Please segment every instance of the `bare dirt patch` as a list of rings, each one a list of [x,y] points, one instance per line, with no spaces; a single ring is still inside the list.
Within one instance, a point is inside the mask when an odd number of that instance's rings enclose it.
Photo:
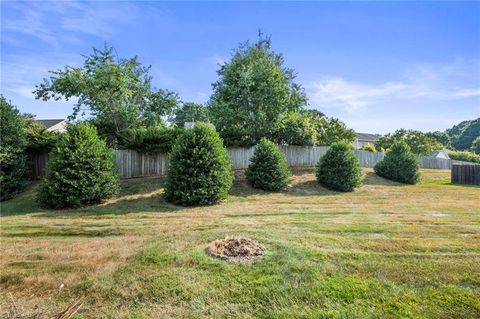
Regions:
[[[221,240],[216,240],[212,242],[206,247],[205,251],[209,256],[226,260],[237,261],[242,262],[259,260],[263,255],[266,249],[259,242],[249,238],[243,237],[227,237]]]

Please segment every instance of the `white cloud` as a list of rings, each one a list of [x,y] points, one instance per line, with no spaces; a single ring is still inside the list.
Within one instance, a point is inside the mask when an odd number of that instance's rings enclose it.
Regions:
[[[312,82],[305,85],[312,105],[322,108],[343,108],[350,113],[373,106],[377,106],[382,103],[386,106],[391,105],[397,105],[418,99],[423,99],[436,101],[457,100],[480,97],[480,61],[472,61],[468,62],[457,58],[453,63],[442,65],[419,65],[409,68],[400,76],[398,80],[375,84],[355,82],[338,77],[324,77],[317,81]]]
[[[113,3],[100,3],[78,2],[63,1],[53,2],[33,2],[12,2],[2,3],[2,9],[11,11],[12,13],[4,16],[2,23],[2,35],[5,40],[11,43],[18,43],[16,36],[19,34],[30,36],[38,39],[46,43],[57,47],[64,41],[75,44],[83,43],[79,34],[87,34],[103,38],[112,33],[114,30],[113,26],[122,23],[130,23],[139,18],[137,7],[127,3],[121,3],[121,5],[117,5]]]
[[[367,106],[372,99],[389,96],[405,89],[406,85],[402,83],[393,82],[389,82],[378,85],[372,85],[350,82],[342,78],[333,77],[331,78],[325,78],[307,85],[307,89],[310,93],[309,95],[312,102],[316,103],[320,107],[343,106],[349,111],[353,111],[360,108]]]

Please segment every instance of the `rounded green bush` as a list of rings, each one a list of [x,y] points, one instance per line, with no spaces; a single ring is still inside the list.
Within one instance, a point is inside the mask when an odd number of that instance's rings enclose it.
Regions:
[[[338,142],[331,145],[331,146],[324,156],[321,157],[316,168],[316,176],[319,183],[330,189],[347,192],[348,191],[352,191],[357,187],[361,185],[362,171],[358,159],[354,154],[352,145],[346,142]]]
[[[167,179],[165,194],[166,200],[174,203],[188,206],[197,205],[206,205],[213,204],[227,197],[233,182],[232,164],[230,159],[221,139],[215,130],[207,125],[202,123],[198,123],[191,129],[187,129],[175,142],[170,158],[170,164]]]
[[[250,160],[250,163],[246,172],[246,178],[249,184],[256,188],[271,191],[278,191],[284,188],[288,185],[288,181],[290,174],[285,157],[272,141],[262,138],[256,148],[253,156]]]
[[[398,141],[393,144],[387,152],[383,159],[375,165],[374,170],[376,174],[385,178],[402,183],[415,184],[420,180],[419,163],[409,146],[404,141]]]
[[[53,153],[53,159],[49,161],[46,174],[39,190],[38,197],[39,202],[45,206],[53,208],[76,207],[87,204],[97,203],[114,195],[119,191],[119,182],[113,160],[113,151],[107,147],[105,142],[98,137],[96,129],[88,123],[79,123],[68,126],[67,131],[60,139]]]

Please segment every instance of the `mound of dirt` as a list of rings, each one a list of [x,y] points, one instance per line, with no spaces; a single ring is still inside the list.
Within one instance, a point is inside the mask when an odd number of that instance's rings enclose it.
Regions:
[[[207,246],[205,250],[208,255],[214,257],[226,260],[239,261],[255,261],[259,259],[263,256],[265,249],[263,245],[256,241],[249,238],[243,237],[227,237],[221,240],[216,240],[212,242]]]

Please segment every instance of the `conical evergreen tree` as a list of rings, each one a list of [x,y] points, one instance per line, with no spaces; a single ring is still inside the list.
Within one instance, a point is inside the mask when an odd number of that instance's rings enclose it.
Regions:
[[[323,157],[321,157],[317,165],[316,172],[317,181],[321,184],[330,189],[347,192],[348,191],[352,191],[361,185],[362,172],[358,158],[354,154],[352,145],[346,142],[337,142],[332,145]]]
[[[251,162],[246,172],[246,179],[253,187],[270,191],[278,191],[284,188],[288,185],[288,181],[290,174],[285,157],[273,142],[270,141],[265,138],[262,138],[256,148],[253,156],[250,161]]]
[[[232,164],[222,140],[214,129],[207,125],[202,123],[197,123],[194,128],[186,130],[176,141],[170,156],[170,164],[168,174],[165,194],[167,201],[187,206],[196,205],[204,205],[213,204],[227,197],[233,182]]]
[[[409,146],[404,141],[398,141],[393,144],[391,148],[387,151],[386,156],[374,166],[375,173],[381,176],[391,180],[409,184],[415,184],[420,180],[419,163]]]
[[[98,137],[96,129],[88,123],[78,123],[68,127],[67,132],[63,135],[54,151],[52,160],[48,163],[47,172],[39,191],[38,198],[43,205],[54,208],[77,207],[87,204],[97,203],[116,194],[119,189],[118,178],[113,160],[113,151],[107,147],[105,142]]]

